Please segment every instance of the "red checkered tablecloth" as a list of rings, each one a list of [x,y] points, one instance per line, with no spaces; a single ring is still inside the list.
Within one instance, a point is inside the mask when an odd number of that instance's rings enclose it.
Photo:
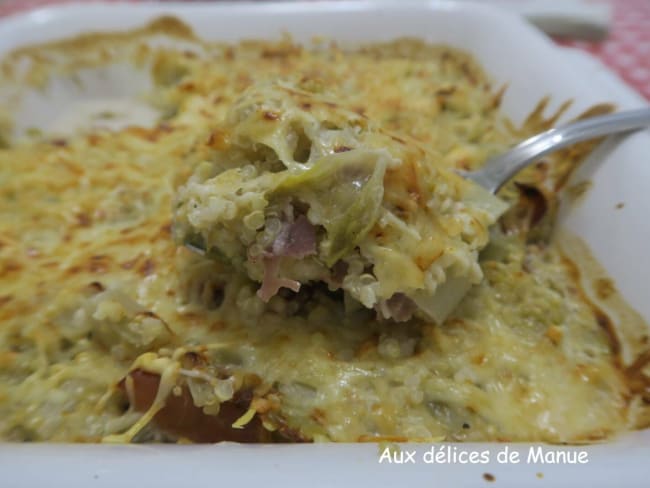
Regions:
[[[601,60],[624,80],[629,85],[643,95],[646,99],[650,100],[650,0],[602,0],[611,3],[613,14],[613,20],[609,36],[605,41],[596,43],[577,41],[559,41],[561,45],[574,47],[588,52]],[[0,17],[18,12],[55,4],[72,3],[76,0],[0,0]],[[147,0],[102,0],[106,1],[130,1],[134,2]]]
[[[565,42],[559,44],[575,47],[586,51],[600,59],[611,69],[617,73],[623,80],[650,101],[650,0],[608,0],[613,9],[612,25],[609,36],[604,42],[592,43],[577,41]]]

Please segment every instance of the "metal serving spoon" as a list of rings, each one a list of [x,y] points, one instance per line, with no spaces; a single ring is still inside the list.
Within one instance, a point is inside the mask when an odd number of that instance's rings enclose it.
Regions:
[[[462,176],[477,183],[492,193],[496,193],[505,183],[517,173],[546,154],[581,141],[593,139],[602,136],[632,131],[650,126],[650,107],[640,109],[625,111],[607,115],[594,117],[556,127],[527,139],[515,147],[499,156],[488,160],[483,167],[473,172],[459,171]]]

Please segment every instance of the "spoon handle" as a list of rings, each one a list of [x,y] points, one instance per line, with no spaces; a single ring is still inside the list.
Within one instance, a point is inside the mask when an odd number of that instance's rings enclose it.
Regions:
[[[549,153],[581,141],[592,139],[602,136],[625,132],[650,126],[650,107],[640,109],[625,111],[607,115],[594,117],[560,126],[541,133],[526,140],[500,156],[488,160],[484,166],[477,171],[464,173],[465,177],[488,189],[491,193],[496,193],[511,177],[536,160]]]

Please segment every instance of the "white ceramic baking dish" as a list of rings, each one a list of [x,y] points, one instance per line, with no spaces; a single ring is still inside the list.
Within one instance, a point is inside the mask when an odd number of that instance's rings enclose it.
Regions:
[[[551,109],[567,99],[575,100],[567,118],[598,102],[613,102],[623,109],[645,104],[594,61],[559,48],[518,17],[480,4],[440,2],[378,2],[194,3],[73,5],[39,10],[0,20],[0,54],[25,44],[49,40],[91,30],[116,30],[134,28],[157,16],[172,13],[190,24],[200,36],[217,40],[236,40],[242,38],[275,38],[287,30],[299,41],[320,35],[347,42],[384,40],[406,35],[446,43],[472,52],[497,83],[509,83],[503,108],[514,121],[521,120],[545,94],[552,97]],[[0,445],[0,487],[156,486],[160,488],[186,486],[311,486],[485,486],[493,475],[496,486],[612,486],[642,487],[649,484],[650,431],[632,433],[602,445],[570,449],[587,452],[587,464],[545,464],[527,461],[528,445],[458,444],[449,448],[467,452],[489,450],[489,464],[438,463],[426,464],[421,457],[432,445],[403,446],[403,451],[416,449],[415,464],[379,463],[381,451],[377,444],[249,446],[226,444],[212,446]],[[576,178],[591,178],[593,186],[579,204],[565,209],[562,225],[584,238],[630,304],[650,322],[650,302],[645,278],[650,275],[650,261],[647,257],[650,228],[645,216],[650,215],[650,134],[646,131],[620,141],[610,141],[593,156]],[[498,453],[506,448],[521,452],[520,462],[500,463]],[[615,209],[618,202],[625,202],[624,209]],[[558,446],[545,446],[555,452]]]

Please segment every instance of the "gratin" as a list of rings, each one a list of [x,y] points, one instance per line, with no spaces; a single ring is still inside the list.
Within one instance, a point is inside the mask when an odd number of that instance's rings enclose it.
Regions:
[[[287,158],[267,157],[272,146],[255,130],[237,147],[247,115],[274,111],[238,112],[242,101],[291,86],[298,86],[310,99],[323,92],[336,94],[336,102],[325,106],[316,121],[340,120],[325,130],[345,132],[350,121],[366,121],[374,127],[369,158],[352,159],[353,151],[332,151],[343,164],[360,164],[363,183],[382,181],[385,194],[390,194],[392,180],[386,176],[398,160],[413,160],[454,180],[453,169],[474,169],[521,138],[551,126],[561,113],[544,118],[544,101],[521,127],[514,127],[499,111],[500,93],[470,56],[450,48],[406,39],[354,48],[321,43],[306,48],[289,41],[248,41],[235,45],[210,44],[197,39],[181,22],[167,18],[127,34],[92,35],[14,52],[2,66],[9,91],[46,89],[55,78],[73,79],[80,71],[115,65],[150,74],[154,84],[139,98],[161,114],[152,127],[137,125],[111,130],[88,127],[64,135],[45,130],[18,131],[10,113],[1,114],[3,147],[0,151],[0,439],[17,441],[142,442],[152,441],[239,442],[418,440],[586,442],[648,425],[646,364],[650,356],[636,343],[633,357],[624,361],[615,325],[583,288],[586,271],[551,232],[559,195],[571,172],[593,145],[585,144],[558,153],[522,173],[498,194],[510,209],[476,213],[486,233],[475,245],[467,238],[471,287],[460,303],[436,319],[406,316],[399,324],[382,302],[392,294],[365,295],[361,277],[391,262],[384,254],[357,264],[348,261],[349,286],[332,286],[317,275],[298,275],[302,286],[278,286],[272,294],[259,293],[265,270],[250,264],[244,245],[257,244],[261,254],[271,249],[283,225],[249,217],[250,235],[235,220],[192,213],[188,203],[203,191],[214,203],[237,185],[205,185],[228,165],[236,178],[278,174],[278,160],[308,163],[312,150],[302,151],[298,130]],[[329,234],[322,260],[328,268],[358,248],[360,259],[369,256],[359,241],[334,254]],[[360,131],[336,135],[332,148],[359,144]],[[202,257],[181,245],[198,234],[207,253]],[[354,189],[336,181],[331,193],[344,201]],[[390,139],[422,157],[395,157]],[[448,205],[451,219],[463,210],[442,198],[435,202],[437,212]],[[390,245],[388,253],[399,250],[415,263],[419,252]],[[437,287],[448,279],[443,265],[433,273]],[[385,274],[394,280],[404,265],[402,260]],[[322,184],[327,175],[317,175],[310,184]],[[440,258],[431,252],[425,269]],[[600,105],[584,115],[610,110]],[[171,43],[151,42],[164,36]]]

